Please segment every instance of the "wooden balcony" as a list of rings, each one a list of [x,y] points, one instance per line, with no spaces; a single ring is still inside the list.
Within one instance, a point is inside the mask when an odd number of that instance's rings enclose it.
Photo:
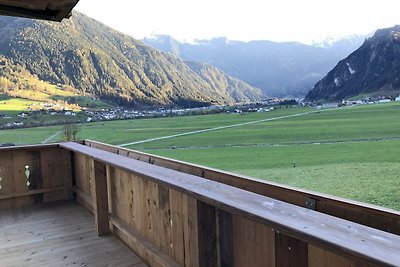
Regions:
[[[0,149],[0,266],[29,266],[42,265],[60,266],[79,264],[97,266],[145,266],[141,260],[150,266],[400,266],[400,213],[392,210],[279,185],[168,159],[90,141],[81,143],[68,143]]]

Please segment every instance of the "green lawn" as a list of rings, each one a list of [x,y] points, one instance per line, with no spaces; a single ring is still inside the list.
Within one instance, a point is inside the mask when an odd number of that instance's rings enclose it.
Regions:
[[[12,115],[16,114],[23,111],[26,111],[31,104],[40,103],[36,101],[19,98],[14,98],[6,96],[7,95],[0,94],[0,113],[4,113]]]
[[[310,114],[190,135],[155,141],[130,146],[130,148],[217,168],[293,186],[380,205],[400,210],[400,119],[400,102],[375,105],[367,105],[315,112]],[[120,144],[205,129],[307,112],[316,110],[308,108],[299,108],[287,109],[283,108],[269,113],[255,113],[240,115],[228,115],[224,114],[201,116],[151,119],[90,123],[83,125],[77,137],[83,139],[91,139],[113,144]],[[53,127],[26,129],[7,131],[0,131],[0,143],[10,142],[19,143],[40,143],[63,127]],[[62,139],[61,134],[51,141],[58,141]]]
[[[353,143],[310,145],[297,145],[262,147],[247,147],[192,149],[165,149],[145,151],[152,153],[246,175],[297,187],[384,206],[395,209],[400,210],[400,158],[397,153],[400,149],[400,141],[374,141]],[[294,161],[296,167],[292,166]]]

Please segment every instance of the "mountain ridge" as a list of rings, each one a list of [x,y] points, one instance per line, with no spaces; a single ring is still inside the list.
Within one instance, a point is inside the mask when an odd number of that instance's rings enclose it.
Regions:
[[[263,90],[264,94],[282,97],[302,97],[340,60],[359,47],[364,39],[362,35],[338,41],[332,46],[328,48],[317,47],[294,42],[285,42],[281,43],[265,40],[246,42],[229,40],[224,37],[216,38],[209,40],[195,40],[193,44],[180,42],[168,35],[158,35],[142,40],[147,44],[162,51],[170,53],[187,61],[205,62],[217,67],[227,73]]]
[[[74,11],[71,18],[60,23],[40,21],[18,18],[0,17],[0,54],[12,62],[34,75],[40,80],[56,85],[71,86],[83,94],[89,94],[97,96],[108,101],[123,105],[176,105],[180,106],[191,105],[208,105],[212,103],[231,103],[261,98],[262,94],[259,90],[243,82],[232,90],[246,90],[235,95],[244,96],[240,99],[232,95],[219,84],[210,84],[180,59],[153,49],[142,43],[78,12]],[[229,78],[222,72],[218,72],[221,80]],[[0,72],[3,77],[7,72]]]
[[[331,101],[338,101],[360,95],[367,95],[371,96],[384,95],[394,97],[400,93],[400,24],[393,27],[377,30],[375,34],[364,42],[362,46],[347,57],[342,60],[322,79],[321,79],[307,95],[305,100],[314,101],[318,100]]]

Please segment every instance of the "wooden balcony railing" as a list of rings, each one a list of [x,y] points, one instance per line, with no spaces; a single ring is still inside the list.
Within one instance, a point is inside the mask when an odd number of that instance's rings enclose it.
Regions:
[[[310,208],[319,212],[337,217],[395,234],[400,235],[400,212],[377,206],[315,192],[305,190],[252,178],[189,163],[158,156],[114,146],[85,139],[84,144],[88,146],[128,157],[155,165],[164,167],[204,178],[240,188],[249,191],[289,203],[302,207]]]
[[[0,192],[0,207],[4,208],[70,198],[73,190],[76,199],[95,215],[98,234],[103,235],[111,232],[116,235],[151,266],[400,266],[400,214],[394,211],[264,182],[189,164],[93,142],[86,140],[85,145],[71,142],[48,146],[0,149],[2,188]],[[24,166],[31,164],[31,183],[36,185],[27,188]],[[309,205],[310,210],[303,207],[307,199],[316,200],[316,205]],[[387,225],[376,227],[367,227],[377,224],[376,220]]]

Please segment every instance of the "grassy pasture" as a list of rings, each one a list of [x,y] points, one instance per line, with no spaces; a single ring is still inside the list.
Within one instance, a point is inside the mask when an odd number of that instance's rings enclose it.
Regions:
[[[322,111],[300,116],[189,135],[133,145],[130,148],[217,168],[298,187],[380,205],[400,210],[400,119],[400,103],[389,103],[388,104],[368,105]],[[223,114],[203,116],[151,119],[104,122],[84,124],[78,138],[87,138],[113,144],[119,144],[217,127],[306,112],[312,110],[307,108],[283,109],[267,113],[256,113],[241,115],[229,115]],[[10,142],[33,143],[41,142],[63,128],[59,126],[55,127],[25,129],[0,132],[0,143]],[[59,135],[50,141],[59,141],[63,136]]]

